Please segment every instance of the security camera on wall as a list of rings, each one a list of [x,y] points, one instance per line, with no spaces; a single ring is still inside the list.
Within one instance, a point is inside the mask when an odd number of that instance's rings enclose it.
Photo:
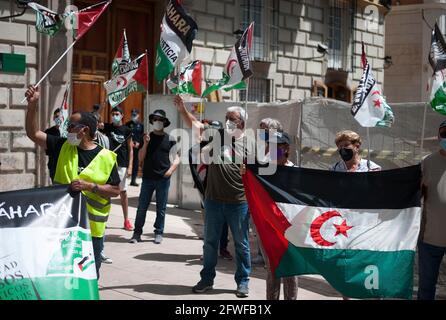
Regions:
[[[318,44],[317,47],[317,51],[322,54],[327,54],[328,52],[328,46],[323,44]]]

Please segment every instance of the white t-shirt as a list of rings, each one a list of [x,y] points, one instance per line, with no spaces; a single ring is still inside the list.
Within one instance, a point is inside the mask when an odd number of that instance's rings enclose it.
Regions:
[[[360,172],[377,171],[381,170],[381,167],[372,161],[370,161],[370,171],[367,165],[368,160],[364,159],[361,159],[359,164],[355,172]],[[344,172],[348,171],[347,167],[344,161],[340,160],[330,168],[330,171]]]

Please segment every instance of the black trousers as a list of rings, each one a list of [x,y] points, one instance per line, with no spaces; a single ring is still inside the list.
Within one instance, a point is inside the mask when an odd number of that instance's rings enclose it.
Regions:
[[[136,183],[136,180],[138,172],[138,157],[139,149],[137,148],[133,148],[133,163],[132,170],[131,183]]]

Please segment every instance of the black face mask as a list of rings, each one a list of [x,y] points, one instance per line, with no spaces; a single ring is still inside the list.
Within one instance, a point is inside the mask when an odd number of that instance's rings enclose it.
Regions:
[[[339,151],[340,157],[341,155],[342,160],[346,162],[352,159],[353,157],[353,149],[341,148]]]

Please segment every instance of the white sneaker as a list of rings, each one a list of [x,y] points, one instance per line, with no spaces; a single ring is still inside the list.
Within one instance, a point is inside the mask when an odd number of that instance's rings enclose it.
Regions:
[[[110,258],[106,256],[102,253],[101,254],[101,262],[107,264],[112,264],[113,262],[114,261]]]
[[[159,244],[162,242],[162,235],[160,234],[156,234],[155,236],[154,243]]]

